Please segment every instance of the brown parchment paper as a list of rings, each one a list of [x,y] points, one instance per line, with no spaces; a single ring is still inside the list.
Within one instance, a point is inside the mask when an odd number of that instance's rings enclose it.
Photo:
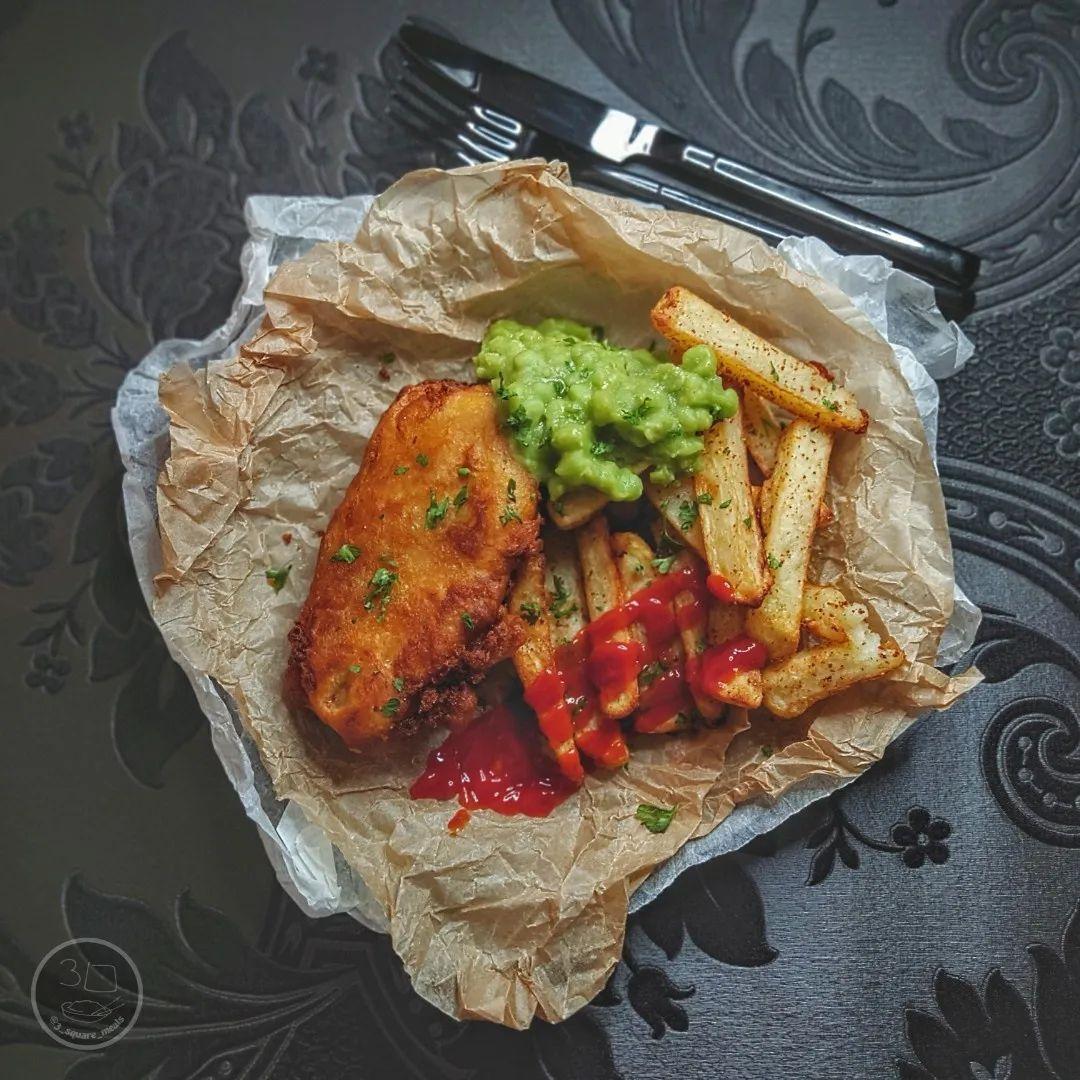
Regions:
[[[242,354],[197,371],[180,364],[160,379],[160,399],[170,417],[170,455],[159,477],[158,505],[163,557],[154,616],[174,649],[231,695],[281,798],[295,800],[363,879],[386,914],[393,943],[420,994],[450,1015],[526,1027],[533,1017],[564,1019],[599,992],[620,954],[629,896],[651,871],[691,838],[708,832],[743,800],[775,797],[812,778],[847,780],[873,764],[922,709],[944,706],[977,681],[976,673],[952,681],[929,666],[953,605],[953,565],[942,494],[911,394],[888,347],[840,292],[793,269],[759,240],[720,224],[572,188],[564,165],[532,161],[407,175],[377,199],[354,242],[323,243],[280,269],[266,290],[267,318]],[[454,804],[409,800],[407,790],[439,735],[354,756],[312,718],[288,712],[281,695],[289,629],[306,594],[320,533],[358,466],[367,437],[400,386],[426,377],[472,378],[470,358],[492,317],[561,315],[605,326],[608,337],[626,345],[650,341],[649,309],[664,290],[676,282],[695,290],[795,355],[826,362],[873,417],[866,437],[839,437],[829,487],[836,520],[819,539],[817,575],[862,598],[910,659],[891,680],[855,687],[794,724],[740,717],[719,731],[637,741],[628,770],[593,776],[546,820],[479,813],[457,837],[446,830]],[[633,817],[641,801],[678,807],[668,831],[651,835]],[[266,567],[292,565],[286,588],[276,594],[265,581]],[[390,349],[397,357],[383,378],[377,357]]]

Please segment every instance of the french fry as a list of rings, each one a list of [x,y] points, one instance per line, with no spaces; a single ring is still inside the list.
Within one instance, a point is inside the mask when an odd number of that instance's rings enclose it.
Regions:
[[[775,470],[768,484],[772,506],[765,543],[766,558],[773,575],[772,585],[759,607],[747,616],[747,631],[765,645],[772,660],[781,660],[795,651],[798,645],[802,614],[803,594],[811,546],[826,479],[832,443],[831,433],[815,428],[804,420],[795,420],[785,431],[780,443]]]
[[[850,604],[841,592],[833,586],[823,586],[807,582],[805,587],[802,612],[802,626],[820,640],[833,643],[847,641],[855,625],[867,618],[866,609],[860,605]]]
[[[842,642],[831,642],[798,652],[777,664],[765,668],[762,674],[764,686],[763,704],[777,717],[788,719],[799,716],[815,703],[858,683],[883,676],[903,663],[903,653],[892,639],[884,641],[863,622],[855,626],[849,639]]]
[[[548,499],[547,508],[549,519],[561,529],[568,530],[576,529],[595,516],[610,501],[607,495],[594,488],[582,488],[571,491],[558,499]],[[647,462],[642,462],[628,466],[634,472],[639,474],[645,471],[648,466]]]
[[[636,534],[628,532],[612,533],[611,541],[626,593],[630,595],[646,587],[656,579],[658,573],[652,564],[654,553],[647,543]],[[673,707],[668,718],[659,723],[651,723],[646,734],[665,734],[677,731],[683,722],[677,707]],[[639,676],[639,691],[643,690],[654,676],[649,676],[643,671]],[[679,643],[674,642],[672,651],[681,661],[682,651]],[[635,730],[640,730],[635,720]]]
[[[559,528],[565,530],[573,530],[584,524],[602,510],[609,500],[607,495],[594,488],[582,488],[569,492],[560,499],[547,501],[548,518]]]
[[[549,527],[544,529],[543,540],[547,566],[547,580],[550,598],[549,609],[553,644],[557,647],[571,646],[584,627],[589,616],[575,534]],[[613,768],[626,762],[628,751],[618,724],[593,706],[571,714],[575,742],[581,754],[587,755],[606,767]],[[579,663],[585,663],[583,654]]]
[[[744,416],[744,435],[749,453],[764,476],[768,477],[774,469],[777,449],[782,431],[782,424],[777,409],[771,402],[750,390],[743,392],[741,406]]]
[[[619,570],[625,593],[629,596],[653,583],[658,575],[652,564],[655,555],[652,549],[644,539],[635,533],[629,532],[618,532],[611,535],[611,545]]]
[[[746,608],[718,603],[711,606],[708,618],[707,641],[710,646],[721,645],[745,633]],[[717,696],[716,700],[751,709],[759,707],[762,701],[762,675],[758,669],[737,673],[723,686],[723,692]]]
[[[529,689],[539,677],[554,668],[554,646],[551,634],[548,596],[544,581],[545,571],[543,554],[534,554],[524,559],[511,592],[510,610],[521,617],[525,632],[525,640],[513,654],[513,663],[528,697]],[[583,768],[575,741],[572,723],[568,709],[564,705],[555,709],[548,709],[538,716],[540,727],[552,750],[561,771],[575,783],[583,779]]]
[[[691,593],[684,592],[677,595],[673,602],[679,624],[680,637],[687,663],[687,673],[700,662],[699,658],[707,647],[708,611]],[[701,691],[695,682],[688,679],[692,696],[697,710],[705,721],[714,724],[723,716],[726,710],[721,703]],[[693,609],[694,618],[690,618],[686,613]]]
[[[622,604],[626,595],[612,548],[606,518],[598,515],[575,532],[581,566],[586,605],[590,620],[594,620],[606,612]],[[639,698],[637,682],[635,678],[616,693],[601,694],[600,709],[610,719],[620,719],[630,714],[637,707]],[[623,630],[613,634],[613,640],[625,642],[633,639],[631,632]]]
[[[555,646],[570,643],[585,625],[587,614],[575,539],[572,534],[553,528],[545,528],[543,534],[543,544],[546,566],[546,583],[549,599],[547,610],[551,620],[550,631]]]
[[[641,537],[633,533],[617,533],[612,535],[612,543],[627,592],[631,594],[651,584],[659,575],[652,563],[654,552]],[[706,613],[702,611],[699,619],[691,620],[684,617],[679,626],[681,653],[687,657],[696,657],[704,650],[706,643]],[[714,722],[723,715],[723,707],[690,685],[691,695],[703,719]],[[697,602],[690,592],[683,592],[674,598],[673,606],[676,613],[687,610]],[[650,728],[654,732],[675,730],[682,725],[676,721],[676,709],[670,727]],[[684,554],[679,560],[690,558]]]
[[[665,521],[669,535],[704,558],[705,552],[700,522],[696,506],[696,495],[693,478],[688,475],[677,480],[672,484],[659,487],[646,480],[645,487],[646,495]]]
[[[698,472],[694,477],[695,495],[709,575],[719,575],[729,586],[731,602],[750,606],[759,604],[769,584],[761,533],[754,505],[748,470],[746,446],[743,440],[741,412],[737,412],[730,419],[719,421],[705,434],[705,446]]]
[[[746,328],[687,289],[677,286],[668,290],[652,309],[651,316],[654,327],[678,350],[682,351],[698,344],[708,345],[716,355],[719,373],[744,388],[823,428],[864,432],[869,419],[850,392],[830,381],[818,367],[795,358]]]
[[[761,486],[753,489],[763,532],[767,533],[770,521],[772,504],[770,478],[766,477]],[[822,529],[834,520],[834,514],[827,502],[823,499],[818,508],[817,519],[817,528]]]

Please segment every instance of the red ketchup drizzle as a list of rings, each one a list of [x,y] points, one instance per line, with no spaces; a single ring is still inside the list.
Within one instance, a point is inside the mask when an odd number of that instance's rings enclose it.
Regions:
[[[736,602],[737,596],[729,581],[722,575],[718,573],[713,573],[708,576],[707,585],[709,592],[718,600],[723,603],[732,604]]]
[[[769,658],[764,645],[743,633],[722,644],[708,648],[701,658],[697,684],[703,692],[714,696],[739,673],[763,668]]]
[[[520,813],[536,817],[546,816],[577,788],[544,753],[534,725],[502,706],[484,714],[463,730],[453,733],[429,755],[424,773],[410,787],[412,798],[456,799],[465,810],[488,809],[507,815]],[[464,825],[460,810],[450,821],[451,832]]]
[[[573,640],[556,650],[553,665],[528,686],[524,698],[537,715],[540,729],[552,747],[575,744],[578,751],[608,769],[624,764],[628,753],[620,724],[605,715],[599,705],[615,700],[637,681],[645,665],[660,661],[661,670],[641,692],[633,727],[638,733],[662,729],[677,713],[690,713],[694,707],[691,689],[712,696],[739,673],[763,667],[768,659],[765,647],[745,634],[706,650],[702,655],[680,658],[675,645],[681,631],[705,622],[709,594],[724,600],[735,595],[722,575],[706,575],[702,563],[694,561],[664,575],[588,625]],[[577,788],[584,774],[576,750],[561,753],[556,764],[544,753],[534,728],[503,707],[482,715],[467,728],[451,735],[429,755],[425,772],[409,789],[413,798],[457,799],[464,809],[453,816],[449,828],[455,833],[466,824],[468,811],[483,808],[506,814],[545,816]],[[635,625],[640,638],[620,639]]]

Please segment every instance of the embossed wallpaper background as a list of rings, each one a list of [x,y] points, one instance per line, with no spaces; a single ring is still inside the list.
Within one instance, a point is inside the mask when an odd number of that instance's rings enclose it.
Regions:
[[[5,739],[0,758],[0,1076],[103,1078],[569,1077],[1074,1078],[1080,1075],[1080,219],[1080,5],[1074,0],[547,0],[488,2],[250,4],[163,0],[87,5],[11,0],[0,9],[0,96],[6,112],[0,215],[0,625]],[[385,940],[343,919],[307,920],[285,898],[215,758],[190,692],[151,628],[128,565],[108,408],[122,374],[161,336],[198,336],[221,321],[236,288],[244,197],[252,192],[367,192],[440,155],[386,117],[398,60],[391,34],[404,14],[418,14],[486,50],[687,132],[720,149],[975,249],[985,258],[977,312],[964,323],[978,350],[967,370],[943,384],[942,471],[962,584],[988,613],[975,650],[988,682],[950,712],[919,724],[868,777],[743,852],[694,871],[632,920],[623,962],[600,999],[569,1022],[520,1034],[448,1021],[412,994]],[[148,997],[135,1031],[96,1055],[62,1050],[38,1027],[27,998],[35,964],[55,943],[80,933],[120,943],[138,963]],[[255,9],[261,18],[258,48],[245,29]]]

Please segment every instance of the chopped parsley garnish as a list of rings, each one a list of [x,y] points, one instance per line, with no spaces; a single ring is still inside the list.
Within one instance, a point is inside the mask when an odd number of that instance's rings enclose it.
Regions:
[[[393,352],[386,352],[379,357],[379,362],[383,365],[390,365],[395,361],[396,357]]]
[[[763,758],[769,758],[773,755],[774,751],[773,747],[769,745],[761,745],[760,752]]]
[[[557,397],[564,397],[568,388],[565,380],[557,377],[552,382],[553,388]]]
[[[466,485],[462,485],[459,489],[454,498],[453,503],[454,507],[459,509],[464,505],[468,498],[468,489]]]
[[[667,574],[671,569],[677,555],[669,555],[669,556],[654,558],[651,565],[661,574]]]
[[[651,407],[651,399],[646,398],[630,409],[622,410],[622,417],[627,423],[634,424],[640,424],[644,419]]]
[[[348,669],[351,673],[355,674],[359,674],[362,668],[359,663],[350,664]]]
[[[387,700],[383,705],[379,707],[379,712],[388,717],[393,717],[398,711],[400,707],[400,699],[395,697]]]
[[[520,514],[515,507],[508,505],[504,509],[499,518],[500,524],[505,527],[512,521],[522,521]]]
[[[512,477],[508,480],[507,487],[507,495],[510,502],[516,502],[516,489],[517,487],[516,480]]]
[[[635,816],[650,832],[659,834],[665,832],[670,824],[675,813],[675,808],[666,808],[642,802],[637,808]]]
[[[471,471],[468,467],[460,466],[457,470],[458,476],[463,478],[467,477],[471,475]]]
[[[667,665],[662,661],[657,660],[647,664],[642,670],[639,675],[639,684],[642,689],[646,688],[654,682],[660,675],[668,670]]]
[[[494,391],[497,397],[503,400],[509,399],[510,395],[509,391],[506,389],[504,379],[504,374],[500,371],[498,384]]]
[[[607,454],[611,453],[614,447],[611,442],[598,439],[594,441],[589,452],[596,457],[602,457]]]
[[[361,554],[361,550],[358,546],[347,543],[341,546],[331,557],[331,561],[353,564]]]
[[[774,382],[779,382],[779,376],[776,368],[774,363],[770,362],[770,371],[771,377]]]
[[[773,554],[769,553],[766,560],[767,564],[771,570],[776,571],[783,565],[783,560],[779,559]]]
[[[399,465],[393,471],[395,476],[405,475],[409,470],[409,466]]]
[[[520,405],[506,417],[506,426],[515,431],[522,430],[528,426],[531,422],[527,414],[523,405]]]
[[[752,522],[752,515],[748,515],[743,519],[742,523],[745,528],[751,528]]]
[[[369,582],[369,587],[364,602],[365,610],[372,611],[378,603],[379,606],[379,621],[383,618],[391,596],[392,589],[398,578],[398,574],[383,567],[379,567],[373,574]]]
[[[727,509],[731,504],[732,500],[730,497],[717,505],[717,509]]]
[[[401,677],[395,677],[392,681],[392,683],[394,690],[400,692],[404,690],[405,684],[405,680]]]
[[[425,524],[427,529],[434,529],[443,519],[446,515],[450,504],[450,499],[447,497],[441,500],[437,500],[434,491],[429,491],[429,503],[425,515]]]
[[[677,519],[679,526],[684,532],[689,530],[693,525],[698,516],[698,508],[697,503],[684,500],[677,509]]]
[[[463,624],[468,631],[474,629],[475,625],[473,618],[468,612],[463,612],[460,617]]]
[[[554,595],[548,609],[557,620],[567,618],[578,610],[577,603],[572,601],[564,579],[559,575],[553,575]]]
[[[840,411],[838,402],[826,398],[822,398],[822,405],[828,410],[834,412]]]
[[[713,501],[712,495],[706,491],[696,496],[696,502],[701,505],[711,505]]]
[[[535,601],[525,601],[520,605],[519,610],[522,617],[531,625],[535,625],[540,618],[542,613],[539,603]]]
[[[286,583],[291,569],[291,563],[283,568],[268,568],[265,572],[266,581],[272,587],[275,592],[280,592]]]
[[[427,467],[429,464],[429,459],[427,455],[423,453],[416,454],[415,462],[422,467]]]

